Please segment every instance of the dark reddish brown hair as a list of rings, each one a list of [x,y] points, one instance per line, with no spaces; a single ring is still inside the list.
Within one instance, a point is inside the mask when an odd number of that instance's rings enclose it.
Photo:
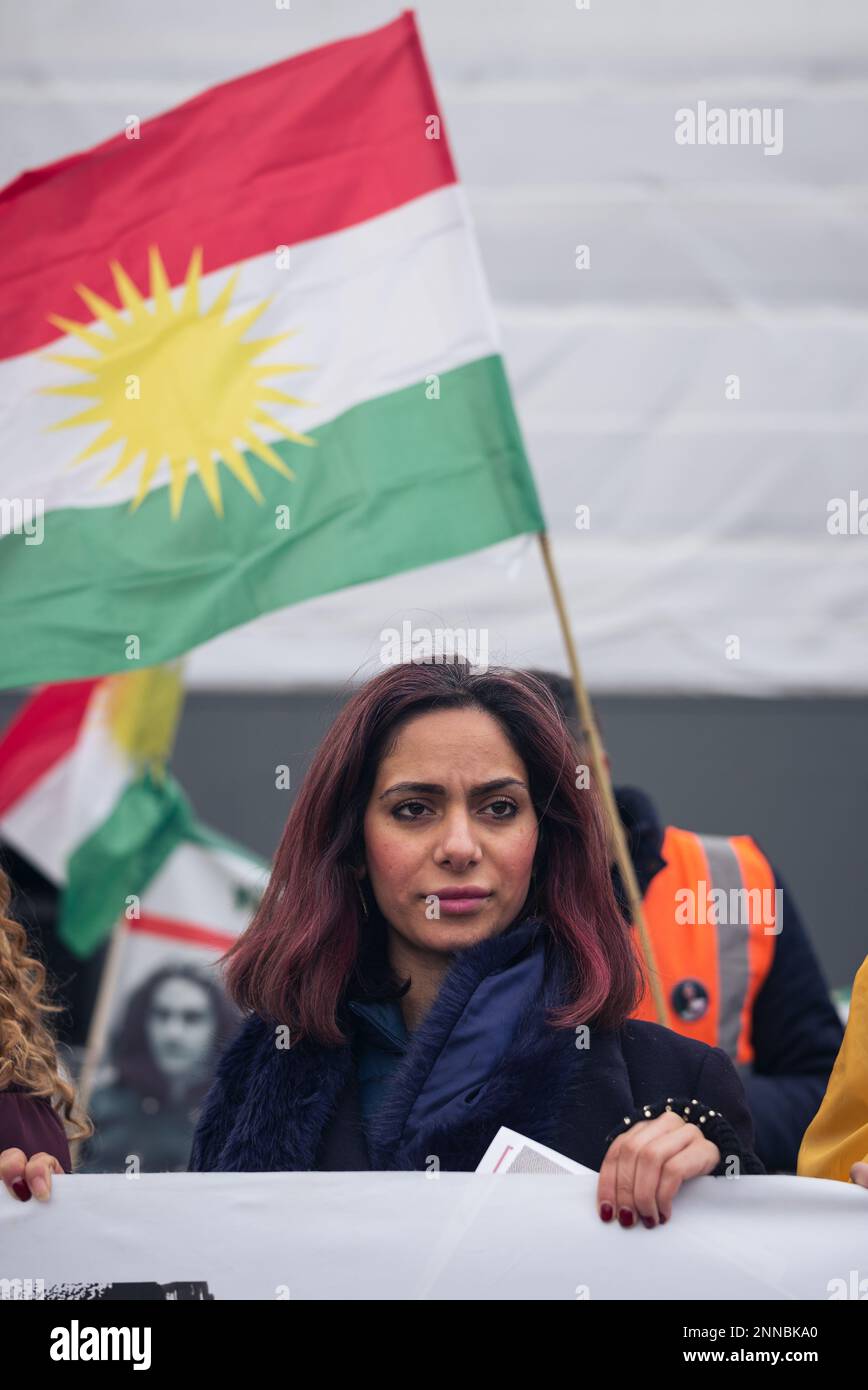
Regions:
[[[265,894],[250,926],[225,956],[228,991],[240,1008],[289,1026],[294,1042],[305,1035],[331,1046],[345,1041],[337,1020],[338,1005],[358,964],[363,932],[368,929],[353,868],[364,859],[363,820],[380,764],[408,719],[434,709],[479,708],[497,719],[528,771],[530,795],[540,826],[534,865],[536,897],[521,910],[538,912],[567,956],[571,974],[570,1003],[551,1018],[557,1026],[617,1027],[634,1010],[640,986],[639,969],[629,931],[619,913],[612,888],[607,836],[597,791],[575,787],[579,750],[548,687],[533,674],[500,668],[476,673],[466,662],[410,663],[391,666],[362,686],[343,707],[318,748],[288,818]]]

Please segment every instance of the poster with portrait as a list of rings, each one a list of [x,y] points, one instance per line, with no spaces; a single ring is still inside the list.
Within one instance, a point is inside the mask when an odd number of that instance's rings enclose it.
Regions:
[[[96,1130],[82,1147],[77,1172],[104,1173],[186,1171],[198,1110],[212,1080],[217,1057],[238,1028],[241,1019],[225,992],[219,960],[248,924],[268,878],[265,864],[219,837],[197,827],[197,839],[176,847],[138,902],[130,903],[127,915],[116,929],[95,1013],[82,1082],[82,1096]]]

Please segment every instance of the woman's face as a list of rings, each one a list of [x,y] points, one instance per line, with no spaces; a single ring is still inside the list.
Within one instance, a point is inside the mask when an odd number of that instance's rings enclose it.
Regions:
[[[155,1063],[166,1075],[176,1076],[194,1071],[207,1061],[214,1043],[216,1024],[214,1010],[207,992],[194,981],[179,977],[163,980],[154,993],[146,1021],[148,1041]]]
[[[501,932],[515,920],[527,897],[538,836],[537,820],[530,795],[527,770],[496,719],[480,709],[437,710],[414,717],[401,728],[394,749],[381,761],[364,818],[365,866],[377,904],[392,929],[418,949],[449,953]]]

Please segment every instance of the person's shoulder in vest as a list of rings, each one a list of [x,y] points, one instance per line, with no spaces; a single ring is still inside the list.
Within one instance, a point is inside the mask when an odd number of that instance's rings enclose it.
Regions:
[[[793,897],[778,871],[772,866],[780,899],[780,931],[776,938],[772,966],[756,998],[752,1014],[753,1065],[744,1075],[745,1090],[756,1118],[758,1141],[769,1169],[795,1173],[802,1137],[822,1102],[843,1037],[843,1025],[831,997],[830,989]]]
[[[748,841],[766,861],[773,876],[778,911],[770,967],[754,999],[749,1019],[753,1062],[739,1070],[755,1125],[757,1153],[770,1171],[795,1172],[801,1139],[821,1103],[843,1036],[843,1027],[830,996],[829,988],[794,899],[781,876],[753,836],[733,835],[730,839]],[[635,787],[616,788],[617,803],[630,840],[630,848],[643,894],[666,863],[662,853],[665,831],[651,797]]]

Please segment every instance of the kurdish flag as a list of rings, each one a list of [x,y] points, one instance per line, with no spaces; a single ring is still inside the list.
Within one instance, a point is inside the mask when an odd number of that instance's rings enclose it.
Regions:
[[[179,787],[163,768],[173,740],[181,701],[180,672],[164,667],[45,687],[29,698],[0,738],[0,835],[62,890],[58,935],[73,952],[84,958],[100,944],[183,841],[194,838],[192,813]]]
[[[82,153],[23,175],[0,194],[2,325],[0,329],[0,394],[9,404],[0,426],[0,686],[70,679],[128,669],[131,657],[151,667],[259,614],[337,589],[468,552],[545,526],[510,399],[474,236],[411,12],[380,29],[312,51],[220,86]]]

